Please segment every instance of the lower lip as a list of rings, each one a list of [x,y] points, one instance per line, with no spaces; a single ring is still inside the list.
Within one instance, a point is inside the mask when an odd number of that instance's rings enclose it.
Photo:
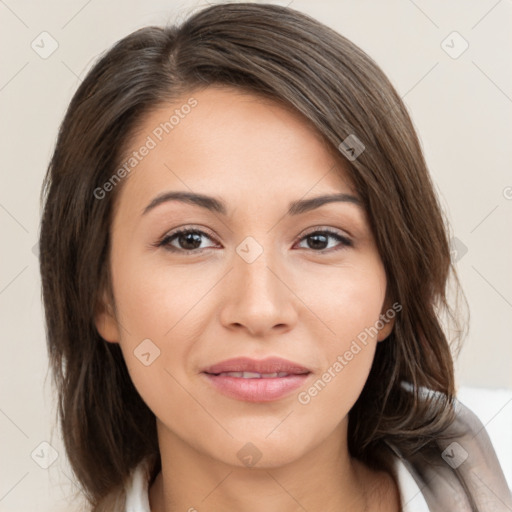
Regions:
[[[286,377],[264,378],[247,378],[224,376],[220,376],[203,373],[211,384],[220,392],[225,395],[235,399],[252,402],[267,402],[277,400],[286,396],[303,385],[309,374],[291,375]]]

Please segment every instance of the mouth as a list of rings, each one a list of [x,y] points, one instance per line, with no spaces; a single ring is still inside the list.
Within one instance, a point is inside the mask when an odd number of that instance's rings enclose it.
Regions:
[[[286,376],[278,374],[302,374],[311,372],[308,368],[297,363],[278,357],[270,357],[260,360],[247,357],[237,357],[222,361],[202,369],[202,372],[217,375],[223,373],[236,373],[247,374],[245,378],[271,378],[279,376]],[[244,375],[237,375],[238,378]]]
[[[287,377],[291,375],[298,375],[298,374],[283,372],[266,373],[250,372],[239,372],[234,371],[230,372],[213,373],[205,372],[209,375],[221,376],[226,377],[232,377],[248,379],[258,379],[265,378],[263,379],[274,378],[278,378]]]
[[[307,378],[312,372],[305,367],[293,362],[279,358],[270,358],[263,360],[256,360],[248,358],[235,358],[216,364],[205,369],[201,372],[214,389],[224,395],[234,399],[251,402],[265,402],[274,401],[290,395],[293,391],[302,386]]]

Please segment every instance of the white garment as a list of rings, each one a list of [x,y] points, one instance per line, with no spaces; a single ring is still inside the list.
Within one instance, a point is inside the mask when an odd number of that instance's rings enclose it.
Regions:
[[[429,512],[429,508],[421,491],[413,477],[402,461],[402,460],[397,457],[395,459],[395,467],[398,479],[398,485],[401,497],[402,507],[402,512]]]
[[[142,461],[135,469],[125,488],[126,490],[126,507],[125,512],[151,512],[150,509],[148,492],[149,476],[149,470],[147,461]]]
[[[136,467],[126,488],[126,507],[125,512],[151,512],[150,509],[148,492],[149,472],[145,461]],[[401,460],[397,457],[395,460],[398,479],[398,486],[400,491],[403,507],[403,512],[429,512],[429,509],[419,488],[411,474]]]

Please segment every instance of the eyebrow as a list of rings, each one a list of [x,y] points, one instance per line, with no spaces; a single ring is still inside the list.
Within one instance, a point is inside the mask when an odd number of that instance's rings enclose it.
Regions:
[[[206,209],[226,216],[227,212],[226,204],[222,200],[209,196],[201,194],[181,191],[169,191],[161,194],[155,197],[143,210],[142,215],[146,214],[151,210],[164,203],[172,201],[177,201],[198,206]],[[292,216],[298,215],[315,209],[325,204],[333,202],[344,202],[355,205],[362,208],[362,204],[359,198],[350,194],[338,193],[340,194],[322,195],[314,198],[292,201],[289,205],[287,215]]]

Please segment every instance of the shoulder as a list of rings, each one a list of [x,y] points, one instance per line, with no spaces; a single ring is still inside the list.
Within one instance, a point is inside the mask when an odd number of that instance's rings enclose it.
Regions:
[[[402,461],[416,481],[431,511],[456,510],[462,512],[510,512],[512,508],[512,496],[490,439],[485,427],[476,415],[459,401],[455,400],[455,419],[440,438],[431,443],[430,449]]]

